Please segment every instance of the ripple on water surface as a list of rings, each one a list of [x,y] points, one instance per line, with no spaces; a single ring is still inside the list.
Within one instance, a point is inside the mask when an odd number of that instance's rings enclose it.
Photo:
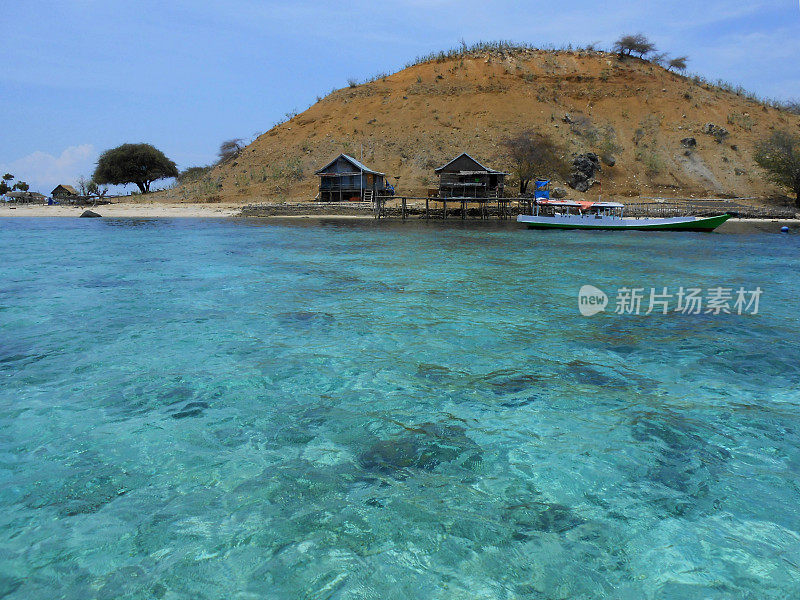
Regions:
[[[56,598],[788,598],[800,590],[800,426],[797,387],[800,328],[795,308],[800,286],[797,237],[760,234],[718,235],[533,233],[514,229],[343,223],[306,226],[191,220],[19,220],[0,228],[0,274],[0,598]],[[578,316],[576,295],[585,282],[610,292],[620,287],[740,286],[765,289],[759,316]],[[41,248],[75,249],[50,259]]]

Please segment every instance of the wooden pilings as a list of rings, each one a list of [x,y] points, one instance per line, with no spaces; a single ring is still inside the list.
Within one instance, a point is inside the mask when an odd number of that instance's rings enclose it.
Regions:
[[[516,214],[522,213],[530,202],[522,198],[474,198],[404,197],[398,196],[392,197],[376,196],[373,201],[373,212],[376,219],[391,216],[405,220],[416,215],[427,220],[433,218],[446,219],[455,215],[463,220],[476,217],[482,220],[493,218],[504,219],[515,218]],[[421,203],[424,199],[424,215]]]

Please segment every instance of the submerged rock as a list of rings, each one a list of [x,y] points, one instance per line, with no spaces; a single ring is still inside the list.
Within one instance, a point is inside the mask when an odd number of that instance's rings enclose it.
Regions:
[[[195,390],[191,387],[184,385],[179,385],[173,388],[172,388],[161,394],[159,398],[161,402],[170,405],[179,404],[179,403],[188,401],[193,397]]]
[[[299,311],[284,312],[277,315],[278,320],[282,325],[294,327],[314,327],[331,325],[336,321],[332,314],[321,312],[307,311],[301,310]]]
[[[420,363],[417,368],[417,377],[434,382],[440,382],[446,380],[451,376],[451,372],[449,368],[439,365],[434,364]]]
[[[713,505],[717,501],[708,497],[712,486],[731,457],[730,451],[707,440],[707,432],[688,419],[670,413],[642,415],[633,422],[631,433],[634,441],[653,447],[653,460],[646,474],[646,479],[651,486],[655,484],[656,488],[672,490],[671,494],[655,493],[652,502],[667,515],[680,516],[691,510],[701,499]]]
[[[512,394],[531,390],[538,387],[542,378],[540,374],[523,373],[513,370],[500,370],[492,372],[481,378],[480,381],[488,385],[496,395],[501,395]]]
[[[580,384],[597,386],[609,388],[621,388],[628,387],[629,384],[615,372],[613,370],[600,368],[596,365],[582,361],[577,360],[567,363],[568,370],[566,376]]]
[[[563,533],[582,524],[586,521],[574,513],[569,507],[557,503],[535,502],[528,505],[510,508],[507,517],[514,527],[513,539],[519,541],[525,541],[539,533]]]
[[[172,414],[172,418],[179,419],[201,415],[204,409],[210,406],[205,402],[189,402],[179,411]]]
[[[63,479],[59,479],[44,481],[34,489],[24,503],[29,507],[35,509],[50,507],[54,508],[60,517],[70,517],[95,513],[118,498],[125,495],[139,483],[136,477],[120,467],[109,465],[101,467],[102,462],[97,455],[89,454],[85,460],[76,465],[77,471]]]
[[[521,408],[535,403],[541,401],[541,396],[538,394],[529,395],[518,397],[513,397],[500,403],[500,406],[506,408]]]
[[[402,438],[394,440],[381,440],[372,445],[369,449],[360,456],[360,462],[363,468],[386,474],[390,474],[396,471],[409,468],[418,468],[426,470],[431,470],[441,462],[447,462],[456,458],[453,450],[437,446],[420,443],[412,438]]]
[[[378,440],[359,456],[359,463],[364,469],[388,475],[396,475],[407,469],[433,470],[438,466],[445,463],[458,463],[467,468],[473,467],[481,461],[481,448],[466,435],[463,427],[434,423],[424,423],[418,426],[405,427],[406,432],[396,437]]]

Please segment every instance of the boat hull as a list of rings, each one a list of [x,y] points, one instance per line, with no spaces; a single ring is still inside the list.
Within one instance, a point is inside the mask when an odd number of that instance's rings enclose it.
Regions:
[[[524,224],[530,229],[562,229],[609,230],[682,231],[711,232],[729,219],[731,215],[726,214],[710,217],[680,217],[655,219],[649,218],[636,219],[628,218],[621,219],[608,217],[596,218],[592,216],[573,215],[551,216],[518,215],[517,222]]]

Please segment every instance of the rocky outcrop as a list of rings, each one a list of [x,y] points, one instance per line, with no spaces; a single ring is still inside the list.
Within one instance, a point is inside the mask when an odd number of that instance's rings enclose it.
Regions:
[[[573,161],[573,170],[567,183],[572,188],[580,192],[586,192],[595,182],[594,175],[601,170],[600,161],[598,155],[594,153],[584,153],[576,156]]]
[[[729,136],[729,131],[723,127],[720,127],[710,122],[705,124],[702,130],[704,134],[710,135],[714,137],[716,142],[720,143]]]
[[[698,145],[697,144],[696,138],[692,137],[689,137],[682,139],[681,142],[682,147],[687,148],[694,148]]]
[[[101,217],[101,215],[90,210],[85,210],[80,216],[80,218],[97,218]]]

